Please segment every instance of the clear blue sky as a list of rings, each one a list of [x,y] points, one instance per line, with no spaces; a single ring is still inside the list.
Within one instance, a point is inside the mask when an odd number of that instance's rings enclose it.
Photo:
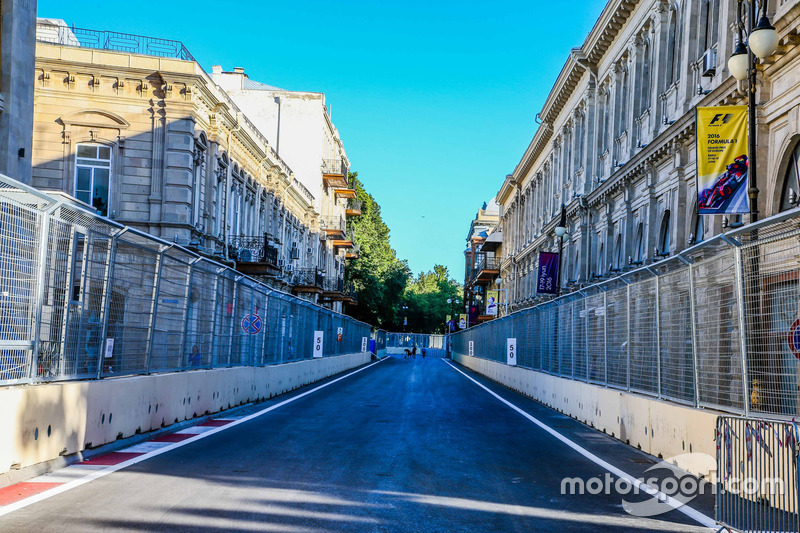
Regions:
[[[193,3],[143,0],[136,2],[38,0],[39,17],[62,18],[75,27],[110,30],[181,40],[208,72],[215,63],[229,70],[236,66],[244,67],[252,79],[287,89],[324,92],[353,168],[382,207],[383,217],[390,228],[392,245],[415,273],[443,263],[460,282],[464,278],[463,252],[469,224],[481,204],[496,194],[506,174],[513,171],[536,130],[535,117],[572,48],[581,45],[604,6],[605,0],[544,1],[536,0],[444,2],[409,0],[403,2],[292,0],[287,2],[239,1],[225,3],[198,0]]]

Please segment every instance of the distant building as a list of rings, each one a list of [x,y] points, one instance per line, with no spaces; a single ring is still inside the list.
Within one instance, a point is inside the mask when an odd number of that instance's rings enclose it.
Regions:
[[[488,203],[484,203],[477,213],[475,219],[471,222],[467,238],[467,247],[464,253],[465,258],[464,300],[471,325],[493,318],[486,313],[486,291],[494,289],[493,282],[499,275],[499,260],[495,254],[497,234],[485,251],[487,240],[493,233],[499,222],[499,207],[494,197]]]
[[[335,272],[326,253],[326,232],[321,230],[317,199],[277,154],[270,142],[202,68],[180,42],[114,32],[113,40],[106,32],[70,28],[61,20],[39,19],[36,49],[36,97],[32,184],[41,189],[61,191],[106,217],[226,262],[277,287],[289,289],[321,304],[326,271]],[[336,311],[342,308],[341,299],[327,301]]]
[[[24,183],[31,183],[31,159],[33,124],[34,81],[30,75],[34,62],[37,1],[33,0],[7,0],[0,3],[0,19],[2,23],[0,34],[0,111],[0,172]]]
[[[320,214],[320,227],[327,237],[327,245],[320,246],[320,253],[325,259],[327,280],[342,279],[346,256],[354,254],[353,237],[346,224],[346,217],[360,214],[360,205],[355,200],[356,193],[348,178],[349,162],[340,136],[331,119],[323,93],[285,90],[250,79],[243,67],[226,72],[219,66],[213,66],[212,78],[235,102],[262,132],[283,160],[292,168],[297,179],[311,192],[315,199],[314,209]]]

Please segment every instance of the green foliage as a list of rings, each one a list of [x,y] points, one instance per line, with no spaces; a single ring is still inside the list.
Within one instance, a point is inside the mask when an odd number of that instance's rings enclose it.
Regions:
[[[389,241],[390,230],[382,220],[380,206],[366,190],[355,172],[349,176],[356,191],[357,198],[362,203],[360,216],[351,218],[348,222],[353,229],[355,242],[360,248],[359,258],[348,260],[345,273],[347,283],[352,282],[358,294],[358,305],[347,310],[351,316],[377,327],[391,331],[410,331],[424,333],[443,331],[446,314],[454,314],[455,304],[448,304],[447,299],[454,301],[461,296],[461,286],[450,277],[447,267],[437,264],[432,271],[421,273],[413,279],[406,261],[398,259]],[[408,317],[408,324],[403,326],[404,317]]]

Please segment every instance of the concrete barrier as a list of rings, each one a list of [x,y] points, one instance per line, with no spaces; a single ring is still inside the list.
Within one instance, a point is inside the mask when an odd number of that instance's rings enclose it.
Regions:
[[[644,451],[652,455],[666,459],[676,458],[672,462],[686,471],[709,480],[714,479],[708,462],[700,453],[715,458],[716,450],[714,438],[716,420],[720,412],[683,406],[644,396],[572,380],[498,362],[454,353],[452,359],[466,367],[493,380]]]
[[[91,381],[66,382],[4,387],[0,391],[0,475],[8,472],[79,452],[206,414],[215,413],[253,401],[269,398],[370,362],[371,353],[354,353],[262,367],[241,367],[124,377]]]

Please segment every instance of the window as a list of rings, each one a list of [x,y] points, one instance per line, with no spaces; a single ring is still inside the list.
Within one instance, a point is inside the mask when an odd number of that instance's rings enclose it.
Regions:
[[[710,48],[718,41],[718,26],[720,17],[719,8],[719,0],[705,0],[703,8],[703,22],[702,26],[703,32],[703,38],[702,40],[704,48],[701,53]]]
[[[797,200],[800,193],[800,143],[797,143],[791,153],[789,159],[786,171],[784,175],[784,180],[780,203],[780,211],[785,211],[793,208],[797,206]]]
[[[678,68],[680,53],[678,49],[679,45],[678,30],[678,15],[677,11],[673,9],[670,13],[668,28],[668,36],[667,34],[668,44],[666,50],[666,59],[665,63],[666,69],[666,84],[668,89],[679,78],[678,73]]]
[[[194,158],[193,162],[194,166],[194,173],[192,187],[192,223],[196,226],[201,222],[202,206],[202,193],[204,189],[206,169],[205,146],[203,136],[195,143]]]
[[[695,218],[693,230],[693,237],[690,244],[701,243],[704,239],[705,228],[704,223],[704,215],[698,214],[695,207]]]
[[[93,206],[101,216],[108,216],[109,195],[111,172],[111,147],[107,146],[90,144],[79,144],[77,148],[75,179],[75,197],[79,200]]]
[[[643,263],[645,256],[644,234],[643,229],[644,227],[643,222],[640,222],[638,226],[635,244],[634,256],[633,259],[634,263],[639,265]]]
[[[604,245],[601,241],[600,245],[597,263],[597,275],[602,275],[604,271],[605,267],[604,262]]]
[[[614,256],[614,270],[620,270],[624,263],[623,254],[622,238],[621,234],[617,236],[615,247]]]
[[[663,215],[659,237],[658,246],[658,254],[664,256],[670,255],[670,211],[666,210]]]

